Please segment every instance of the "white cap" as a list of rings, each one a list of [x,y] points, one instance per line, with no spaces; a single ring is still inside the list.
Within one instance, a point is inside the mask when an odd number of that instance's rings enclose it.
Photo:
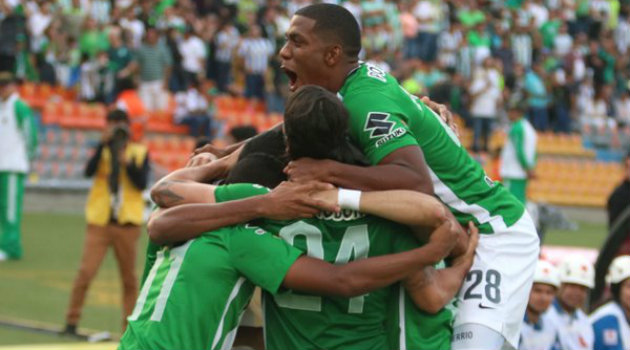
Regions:
[[[535,273],[533,282],[547,284],[553,286],[557,288],[560,286],[560,279],[558,271],[556,267],[549,262],[545,260],[538,260]]]
[[[614,259],[609,268],[606,278],[607,283],[612,284],[617,284],[630,277],[630,255],[622,255]]]
[[[571,256],[563,261],[559,268],[560,280],[561,283],[571,283],[584,286],[590,289],[594,287],[595,274],[593,265],[585,258],[580,256]]]

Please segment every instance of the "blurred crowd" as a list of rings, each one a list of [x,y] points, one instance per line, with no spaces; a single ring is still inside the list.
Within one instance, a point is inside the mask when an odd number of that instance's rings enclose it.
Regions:
[[[630,142],[630,0],[348,0],[338,2],[352,12],[364,31],[362,59],[380,66],[397,77],[408,91],[449,105],[474,131],[474,151],[488,151],[488,138],[494,128],[506,119],[506,108],[517,102],[526,105],[527,116],[537,130],[561,133],[581,132],[606,147],[619,148]],[[281,69],[278,57],[292,14],[313,0],[44,0],[0,0],[0,66],[12,68],[16,76],[22,80],[50,83],[78,89],[81,100],[120,104],[120,95],[126,91],[135,93],[147,111],[167,108],[167,93],[172,94],[177,102],[175,121],[192,125],[195,134],[209,136],[213,130],[208,123],[214,112],[212,100],[217,93],[236,95],[264,101],[269,112],[282,112],[288,92],[287,79]]]

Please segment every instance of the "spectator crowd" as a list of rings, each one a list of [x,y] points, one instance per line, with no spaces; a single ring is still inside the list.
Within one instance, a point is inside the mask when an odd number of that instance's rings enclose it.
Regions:
[[[494,128],[507,120],[507,106],[524,101],[528,118],[536,130],[563,133],[580,132],[606,147],[620,148],[630,144],[630,1],[626,0],[347,0],[338,2],[351,12],[360,24],[363,32],[362,58],[392,73],[408,91],[448,104],[474,131],[473,151],[489,151],[488,138]],[[212,99],[216,93],[238,95],[264,101],[269,112],[282,112],[288,92],[287,79],[282,71],[278,55],[292,15],[299,8],[311,4],[313,0],[30,0],[0,0],[0,66],[11,68],[20,80],[47,83],[77,89],[81,100],[120,104],[120,96],[126,91],[135,91],[147,111],[165,109],[171,93],[178,102],[175,121],[193,126],[192,134],[209,136],[214,109]],[[209,92],[207,81],[217,88]]]

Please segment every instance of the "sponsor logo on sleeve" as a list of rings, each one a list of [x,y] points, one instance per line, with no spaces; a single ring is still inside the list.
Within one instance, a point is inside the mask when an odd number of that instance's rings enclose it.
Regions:
[[[395,122],[389,120],[390,114],[381,112],[369,112],[364,129],[365,131],[370,133],[370,138],[379,138],[375,144],[377,148],[391,140],[400,137],[406,133],[406,129],[399,127],[392,131],[395,125]]]
[[[387,82],[386,78],[386,74],[383,70],[376,66],[369,64],[367,64],[367,75],[372,78],[374,78],[383,82]]]
[[[389,134],[383,137],[376,142],[376,146],[377,148],[388,142],[393,139],[397,138],[405,134],[406,133],[406,129],[399,127]]]
[[[364,129],[366,132],[370,132],[370,138],[380,138],[390,133],[395,123],[389,120],[390,115],[389,113],[375,112],[369,112]]]

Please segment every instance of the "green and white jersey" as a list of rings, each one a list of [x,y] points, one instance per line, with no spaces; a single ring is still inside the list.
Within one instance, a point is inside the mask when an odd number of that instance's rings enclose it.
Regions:
[[[393,302],[398,300],[399,291],[396,285],[353,298],[325,297],[304,294],[286,290],[274,295],[264,294],[265,336],[267,349],[385,349],[392,348],[390,333],[398,330],[386,327],[389,311]],[[418,243],[405,226],[379,218],[352,211],[345,211],[339,214],[320,214],[317,218],[287,222],[262,220],[252,223],[278,235],[291,244],[313,257],[337,264],[343,264],[353,260],[393,253],[417,248]],[[217,188],[214,195],[217,202],[239,199],[268,192],[264,187],[248,184],[234,184]],[[449,317],[448,328],[441,333],[445,341],[450,342],[450,311],[444,310],[434,317]],[[415,322],[413,308],[408,309],[409,323]],[[418,341],[425,340],[422,333],[414,338]],[[418,332],[411,326],[408,331],[413,335]],[[423,322],[431,322],[428,316]]]
[[[515,223],[524,213],[524,206],[499,184],[491,180],[485,173],[482,168],[467,152],[451,129],[434,113],[416,97],[405,91],[391,75],[387,74],[377,67],[362,63],[357,70],[350,74],[338,94],[350,112],[350,133],[354,142],[359,145],[372,164],[378,164],[382,159],[395,150],[406,146],[417,145],[422,149],[433,183],[435,194],[449,207],[460,223],[465,224],[472,219],[477,225],[481,233],[492,233],[501,231]]]
[[[526,118],[523,117],[516,121],[512,122],[509,130],[508,137],[501,153],[501,163],[500,174],[503,179],[527,179],[527,170],[534,168],[536,163],[536,146],[537,138],[536,131]]]
[[[436,314],[430,314],[419,309],[406,292],[401,282],[395,286],[394,293],[389,301],[390,303],[386,324],[390,337],[390,343],[393,349],[410,350],[427,350],[431,349],[440,350],[449,350],[451,346],[452,333],[456,307],[454,305],[455,299],[448,305]],[[445,268],[444,263],[440,263],[435,268]]]
[[[210,232],[176,247],[165,247],[157,252],[157,257],[142,286],[134,311],[128,318],[128,326],[118,349],[231,349],[240,319],[253,294],[255,284],[272,293],[277,292],[288,270],[302,252],[260,228],[234,226]]]

